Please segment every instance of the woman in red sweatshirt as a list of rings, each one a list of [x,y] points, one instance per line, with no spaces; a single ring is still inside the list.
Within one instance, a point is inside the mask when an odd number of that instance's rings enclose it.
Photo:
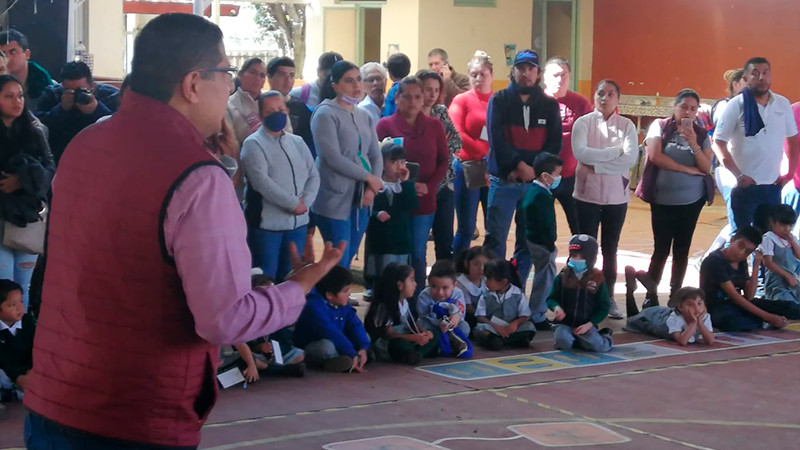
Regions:
[[[467,188],[463,166],[463,161],[484,161],[489,149],[488,136],[486,125],[486,117],[489,100],[492,94],[493,66],[489,56],[484,51],[477,51],[467,65],[472,89],[455,97],[450,106],[448,112],[456,128],[460,133],[463,145],[454,162],[455,176],[454,184],[455,196],[455,204],[458,226],[453,245],[453,250],[455,254],[468,248],[476,227],[478,203],[482,203],[485,216],[487,209],[488,185],[471,189]]]
[[[412,261],[418,286],[417,295],[425,285],[427,241],[433,222],[436,205],[436,194],[438,185],[445,175],[449,161],[449,152],[443,126],[437,118],[428,116],[422,112],[423,102],[422,82],[417,77],[406,77],[398,84],[397,110],[393,115],[383,118],[378,122],[377,131],[379,140],[386,138],[402,138],[402,145],[407,153],[409,162],[419,163],[420,169],[415,185],[419,199],[420,208],[413,212],[412,221]]]

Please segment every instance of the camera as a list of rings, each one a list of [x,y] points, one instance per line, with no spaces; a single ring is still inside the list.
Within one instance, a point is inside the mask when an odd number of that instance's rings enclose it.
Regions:
[[[84,87],[81,87],[74,90],[74,102],[79,105],[86,105],[91,103],[92,97],[92,91]]]

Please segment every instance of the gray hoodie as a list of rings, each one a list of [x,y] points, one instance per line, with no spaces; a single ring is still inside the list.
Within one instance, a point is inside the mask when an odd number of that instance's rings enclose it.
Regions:
[[[321,182],[319,193],[311,210],[321,216],[337,220],[347,220],[353,208],[357,188],[361,189],[370,172],[380,179],[383,168],[383,162],[376,132],[376,125],[370,114],[356,106],[351,113],[334,100],[325,100],[316,107],[311,120],[311,127],[318,156],[318,165]],[[359,147],[363,158],[370,164],[370,171],[366,170],[358,158]]]
[[[289,231],[308,224],[309,219],[308,212],[301,215],[294,215],[293,211],[302,199],[307,207],[313,204],[317,195],[320,183],[320,178],[309,149],[301,137],[286,132],[277,138],[271,135],[262,127],[245,139],[240,156],[242,169],[249,186],[262,196],[262,204],[260,228],[269,231]]]

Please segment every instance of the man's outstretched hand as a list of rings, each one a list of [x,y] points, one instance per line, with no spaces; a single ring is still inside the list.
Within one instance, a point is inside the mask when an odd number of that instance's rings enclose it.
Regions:
[[[340,242],[335,248],[331,242],[325,242],[325,246],[319,261],[315,263],[316,257],[313,247],[313,235],[310,234],[306,236],[306,242],[302,257],[299,254],[296,244],[290,243],[289,248],[293,269],[287,277],[287,281],[293,281],[298,283],[306,294],[316,285],[316,283],[335,266],[340,262],[347,245],[345,241]]]

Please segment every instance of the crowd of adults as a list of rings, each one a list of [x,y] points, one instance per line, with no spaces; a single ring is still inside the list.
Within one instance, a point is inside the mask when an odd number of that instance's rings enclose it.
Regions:
[[[612,296],[617,274],[616,253],[631,193],[630,170],[640,159],[637,127],[618,111],[621,89],[613,79],[598,82],[591,101],[570,90],[570,62],[558,56],[542,62],[536,52],[522,49],[514,58],[507,87],[493,93],[496,67],[488,54],[478,50],[460,74],[449,62],[447,51],[436,48],[428,54],[428,67],[411,76],[411,61],[403,54],[390,55],[386,65],[371,61],[359,67],[333,51],[319,56],[317,79],[296,87],[295,61],[287,57],[248,60],[239,68],[229,67],[219,28],[202,18],[171,13],[152,20],[136,38],[132,68],[121,90],[94,82],[89,67],[82,62],[66,63],[56,84],[32,59],[27,38],[13,29],[0,34],[0,212],[4,233],[0,253],[0,275],[23,286],[26,310],[35,265],[43,277],[32,287],[41,298],[33,366],[26,392],[28,438],[56,442],[76,430],[100,449],[99,437],[182,448],[197,446],[200,428],[215,401],[216,345],[246,342],[285,327],[297,319],[308,292],[336,264],[349,268],[374,213],[373,200],[387,188],[381,145],[389,141],[404,149],[418,201],[409,222],[410,253],[381,258],[372,272],[376,277],[390,261],[413,266],[418,294],[425,284],[429,235],[433,237],[436,260],[452,259],[475,240],[479,203],[486,227],[483,246],[493,257],[505,259],[508,234],[513,220],[517,237],[513,253],[524,288],[532,268],[554,263],[557,250],[530,252],[522,201],[538,176],[533,162],[542,152],[560,156],[562,175],[549,177],[547,186],[566,214],[570,233],[599,237],[603,276]],[[652,123],[644,139],[646,167],[637,194],[651,205],[654,248],[649,270],[625,270],[643,284],[653,305],[668,255],[673,252],[671,290],[682,288],[694,229],[703,205],[714,198],[714,165],[729,211],[731,235],[752,225],[758,205],[785,202],[800,210],[797,125],[800,108],[771,90],[771,68],[767,59],[751,58],[731,79],[731,97],[717,104],[705,121],[699,95],[689,88],[677,93],[672,116]],[[47,216],[46,258],[11,237],[31,232]],[[320,261],[314,264],[306,237],[318,231],[327,244]],[[250,289],[250,267],[258,267],[280,284]],[[612,300],[609,317],[624,317]],[[548,328],[545,317],[535,317],[536,329]],[[531,301],[548,293],[531,292]]]

